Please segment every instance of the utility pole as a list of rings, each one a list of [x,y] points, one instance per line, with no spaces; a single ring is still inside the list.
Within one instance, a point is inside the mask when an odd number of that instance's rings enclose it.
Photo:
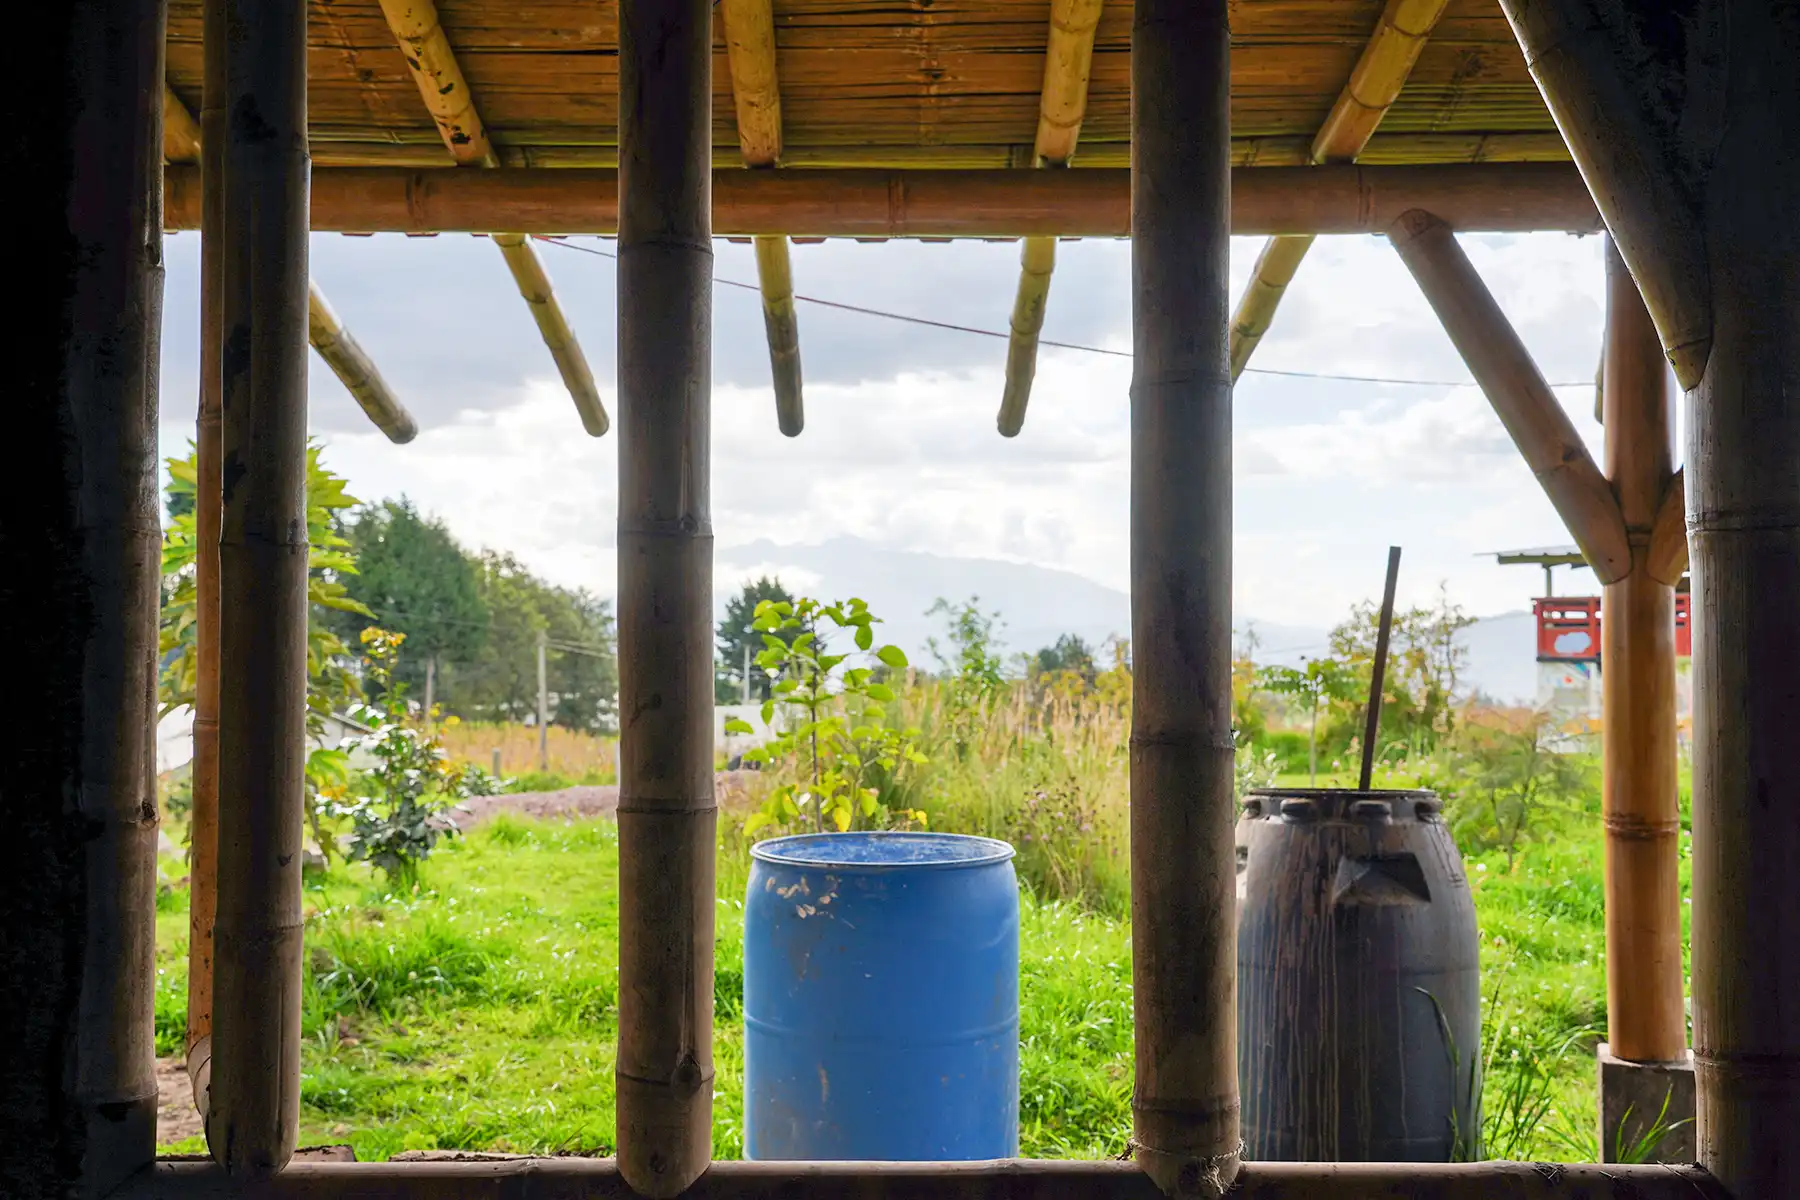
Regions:
[[[424,714],[426,722],[430,723],[435,700],[436,655],[432,654],[427,658],[424,703]]]
[[[751,664],[751,647],[746,643],[743,652],[742,699],[742,703],[747,706],[752,703],[752,691],[750,670]]]
[[[540,629],[537,644],[537,669],[538,691],[537,718],[539,737],[540,762],[539,767],[541,772],[548,772],[548,702],[547,679],[547,632]]]

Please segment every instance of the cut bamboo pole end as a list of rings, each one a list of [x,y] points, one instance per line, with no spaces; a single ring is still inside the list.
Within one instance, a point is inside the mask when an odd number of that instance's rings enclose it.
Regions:
[[[1096,31],[1103,8],[1103,0],[1054,0],[1041,89],[1039,122],[1033,149],[1038,162],[1045,165],[1066,165],[1074,155],[1087,103]]]
[[[1232,381],[1236,382],[1271,324],[1280,302],[1314,240],[1313,235],[1291,235],[1272,238],[1264,245],[1234,316],[1229,335],[1229,353]]]
[[[312,285],[308,293],[309,338],[312,345],[374,424],[395,444],[404,444],[413,440],[418,431],[415,421],[387,384],[373,361],[346,329],[317,286]]]
[[[797,437],[804,429],[804,407],[796,307],[794,298],[789,243],[787,237],[765,236],[753,239],[773,376],[779,427],[784,436]]]
[[[1476,380],[1602,584],[1624,578],[1632,570],[1632,551],[1616,496],[1518,336],[1445,223],[1426,211],[1414,210],[1402,215],[1388,235]]]
[[[1021,274],[1012,315],[1003,399],[997,420],[998,431],[1005,437],[1014,437],[1021,431],[1034,379],[1038,346],[1055,260],[1056,241],[1052,238],[1035,237],[1024,239],[1021,254]]]
[[[782,155],[783,137],[772,0],[721,0],[719,7],[723,20],[743,164],[753,168],[774,167]]]
[[[498,160],[460,66],[444,32],[433,0],[381,0],[382,11],[400,45],[424,102],[452,156],[459,165],[498,166]]]
[[[594,438],[608,433],[610,421],[584,354],[556,298],[552,284],[533,246],[525,235],[495,233],[491,238],[500,248],[522,296],[527,302],[544,342],[557,366],[562,380],[576,406],[585,431]]]

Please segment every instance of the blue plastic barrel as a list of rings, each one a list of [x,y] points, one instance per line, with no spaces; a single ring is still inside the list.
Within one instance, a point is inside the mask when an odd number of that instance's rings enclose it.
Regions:
[[[744,913],[745,1155],[756,1160],[972,1160],[1014,1157],[1018,1148],[1018,897],[1012,846],[992,839],[933,833],[826,833],[773,839],[756,845]]]

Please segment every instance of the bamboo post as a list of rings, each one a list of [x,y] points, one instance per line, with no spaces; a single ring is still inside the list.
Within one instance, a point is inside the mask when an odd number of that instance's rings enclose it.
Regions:
[[[203,5],[203,90],[200,120],[192,129],[192,147],[175,147],[198,156],[202,171],[202,202],[199,389],[196,440],[195,540],[195,700],[193,708],[190,823],[188,988],[186,1066],[196,1107],[202,1118],[209,1111],[213,1025],[214,927],[217,905],[219,772],[220,632],[220,546],[222,511],[222,310],[224,247],[223,159],[226,134],[224,3],[213,2]],[[185,118],[187,111],[165,86],[165,118],[172,108]]]
[[[436,124],[446,148],[459,166],[494,168],[501,165],[475,101],[442,25],[434,0],[380,0],[384,16],[401,49],[424,104]],[[535,250],[522,231],[492,234],[556,364],[586,431],[593,437],[603,436],[611,425],[584,355]]]
[[[157,388],[163,279],[160,200],[163,7],[74,0],[36,13],[26,41],[50,87],[36,89],[8,125],[9,147],[45,175],[8,207],[17,228],[41,231],[32,250],[14,250],[15,273],[31,298],[9,314],[10,434],[18,447],[0,533],[8,568],[0,573],[0,625],[9,631],[18,700],[9,706],[8,755],[0,795],[13,848],[5,875],[5,927],[0,936],[0,1011],[5,1011],[9,1043],[0,1094],[7,1143],[0,1161],[0,1192],[21,1197],[106,1196],[153,1161],[157,1103],[153,1040],[157,810],[153,779],[159,546],[157,503]]]
[[[1632,553],[1617,501],[1560,404],[1446,224],[1431,214],[1417,210],[1402,215],[1388,236],[1550,500],[1602,583],[1611,583],[1629,574]]]
[[[1094,43],[1104,0],[1053,0],[1040,99],[1040,114],[1034,149],[1036,167],[1066,167],[1074,154],[1086,108]],[[1012,314],[1002,401],[996,427],[1003,436],[1014,437],[1021,431],[1035,374],[1037,352],[1055,261],[1055,240],[1049,236],[1026,237],[1021,252],[1021,273]]]
[[[297,1133],[302,953],[301,874],[308,558],[305,488],[307,341],[306,5],[303,0],[226,0],[226,112],[237,115],[227,124],[222,175],[225,195],[222,312],[222,461],[229,465],[222,506],[218,909],[215,925],[213,1054],[207,1139],[214,1157],[235,1180],[257,1180],[281,1170],[292,1154]]]
[[[1684,1005],[1679,851],[1673,586],[1652,576],[1648,560],[1653,527],[1672,479],[1674,414],[1661,345],[1632,278],[1609,240],[1606,253],[1607,313],[1603,399],[1606,469],[1632,542],[1632,573],[1605,587],[1602,629],[1603,767],[1609,1049],[1614,1056],[1631,1061],[1670,1062],[1685,1058],[1688,1042]]]
[[[1447,6],[1448,0],[1388,0],[1376,29],[1313,142],[1309,157],[1313,164],[1351,162],[1363,151],[1404,86],[1426,41]],[[1275,312],[1314,239],[1308,234],[1273,237],[1264,245],[1233,318],[1228,344],[1233,382],[1237,380],[1274,319]]]
[[[373,423],[394,443],[405,444],[417,435],[417,426],[411,415],[395,397],[372,360],[344,326],[321,292],[314,286],[309,291],[309,340]]]
[[[1229,229],[1228,25],[1226,0],[1138,0],[1132,34],[1132,226],[1134,376],[1131,391],[1132,628],[1131,867],[1135,1041],[1134,1143],[1137,1162],[1167,1194],[1221,1196],[1237,1174],[1240,1152],[1235,1013],[1235,873],[1231,667],[1231,393],[1226,347]]]
[[[635,1191],[652,1198],[675,1197],[702,1175],[711,1158],[715,834],[709,429],[711,377],[711,8],[709,0],[623,0],[620,6],[620,222],[618,267],[620,430],[618,640],[621,728],[619,751],[620,959],[616,1137],[620,1174]]]
[[[1800,1195],[1800,1156],[1794,1153],[1793,1130],[1800,1127],[1800,958],[1794,913],[1800,910],[1800,823],[1793,818],[1800,777],[1792,732],[1800,723],[1800,641],[1792,633],[1800,602],[1800,422],[1800,295],[1792,283],[1800,236],[1791,216],[1800,206],[1800,30],[1783,4],[1699,0],[1667,27],[1622,20],[1588,0],[1502,0],[1532,70],[1615,235],[1689,401],[1684,489],[1692,561],[1694,658],[1692,992],[1700,1160],[1733,1196]]]
[[[754,169],[775,168],[782,154],[783,136],[772,0],[721,0],[719,6],[723,22],[743,164]],[[764,234],[753,239],[780,430],[787,437],[797,437],[804,427],[803,386],[789,244],[786,235]]]

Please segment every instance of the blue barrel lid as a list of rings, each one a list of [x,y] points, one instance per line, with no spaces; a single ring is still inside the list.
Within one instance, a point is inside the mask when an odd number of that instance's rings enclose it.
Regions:
[[[923,832],[872,832],[866,831],[801,834],[771,839],[755,844],[750,851],[757,860],[781,865],[855,870],[922,869],[946,869],[983,866],[1010,860],[1015,850],[1008,842],[980,836]]]

